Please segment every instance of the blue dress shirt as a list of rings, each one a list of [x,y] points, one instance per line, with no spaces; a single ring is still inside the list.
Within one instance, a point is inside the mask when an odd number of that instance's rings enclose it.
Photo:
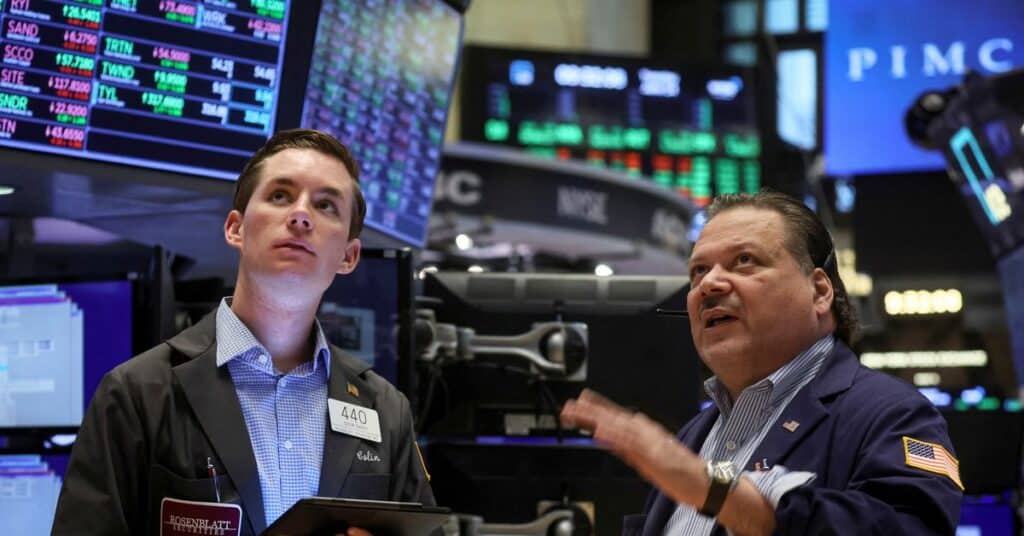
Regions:
[[[798,392],[814,378],[835,345],[833,335],[829,334],[764,379],[748,387],[733,401],[722,383],[715,376],[705,381],[705,390],[721,412],[698,454],[705,460],[732,461],[737,468],[745,467],[756,449],[764,439],[769,429],[779,418]],[[803,471],[789,471],[783,466],[776,465],[753,472],[741,472],[775,508],[783,494],[794,488],[809,483],[816,475]],[[664,529],[664,536],[703,536],[711,533],[717,521],[702,515],[690,505],[679,505]]]
[[[299,499],[316,495],[319,484],[326,427],[328,380],[330,368],[330,351],[319,322],[315,322],[316,344],[312,360],[301,364],[286,374],[276,370],[269,353],[231,309],[228,299],[223,299],[219,307],[216,321],[217,367],[227,366],[236,390],[257,465],[266,521],[268,527]]]

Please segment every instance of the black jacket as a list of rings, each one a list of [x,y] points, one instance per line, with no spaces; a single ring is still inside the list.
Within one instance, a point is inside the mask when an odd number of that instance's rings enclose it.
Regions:
[[[238,398],[227,367],[216,367],[216,316],[213,312],[197,324],[162,344],[123,363],[104,377],[85,415],[71,457],[53,525],[53,534],[157,534],[160,502],[165,497],[202,501],[215,501],[213,484],[207,473],[208,456],[218,471],[221,500],[241,505],[243,511],[242,534],[259,534],[266,528],[262,496],[255,458]],[[333,432],[325,415],[325,444],[318,495],[435,504],[415,442],[410,406],[404,395],[361,362],[332,345],[328,397],[377,410],[383,439],[380,444]]]

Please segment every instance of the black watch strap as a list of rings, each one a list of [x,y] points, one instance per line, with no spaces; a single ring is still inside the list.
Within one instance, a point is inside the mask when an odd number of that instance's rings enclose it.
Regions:
[[[723,505],[728,494],[736,483],[737,473],[734,466],[731,462],[714,462],[708,461],[706,468],[710,481],[710,486],[704,504],[699,511],[702,515],[714,518],[718,515]]]

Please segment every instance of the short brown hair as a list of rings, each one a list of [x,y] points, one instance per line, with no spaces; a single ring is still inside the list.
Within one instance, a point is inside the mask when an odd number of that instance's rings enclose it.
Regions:
[[[746,207],[774,211],[782,217],[786,231],[786,248],[806,273],[810,274],[814,268],[822,268],[832,282],[834,295],[831,309],[836,321],[836,336],[848,346],[857,337],[859,330],[858,320],[844,285],[838,273],[835,249],[830,234],[818,216],[795,198],[773,191],[762,191],[755,194],[727,194],[716,197],[706,212],[708,222],[722,212],[737,208]]]
[[[357,238],[361,232],[366,211],[366,205],[359,183],[359,166],[349,150],[333,136],[320,131],[309,129],[292,129],[277,132],[259,149],[254,153],[241,172],[237,180],[233,200],[233,209],[243,213],[259,181],[259,173],[264,161],[277,153],[287,149],[312,149],[341,161],[353,180],[353,197],[349,239]]]

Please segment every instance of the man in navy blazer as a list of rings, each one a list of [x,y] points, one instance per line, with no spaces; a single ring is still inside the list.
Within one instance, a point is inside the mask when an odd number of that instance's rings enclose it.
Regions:
[[[701,358],[716,375],[704,385],[715,404],[695,417],[675,436],[640,413],[631,413],[589,390],[563,408],[562,420],[586,429],[655,486],[642,515],[626,517],[623,533],[652,536],[739,534],[953,534],[959,518],[962,484],[943,418],[927,400],[904,382],[862,366],[848,346],[857,325],[836,267],[833,243],[821,221],[802,204],[779,193],[720,196],[708,210],[708,220],[690,258],[691,289],[686,300],[693,338]]]

